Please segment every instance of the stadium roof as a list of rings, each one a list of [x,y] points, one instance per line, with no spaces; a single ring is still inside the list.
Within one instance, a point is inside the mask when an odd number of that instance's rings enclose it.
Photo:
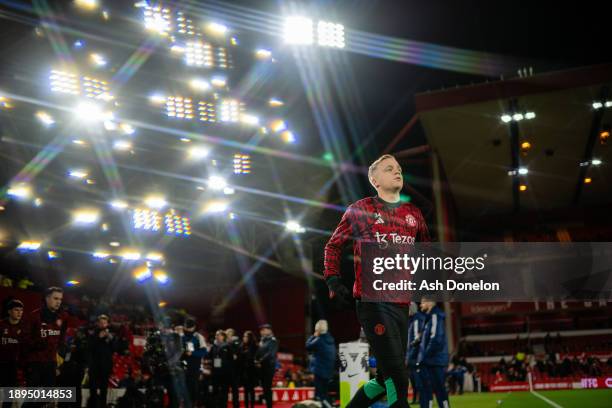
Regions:
[[[599,133],[612,123],[612,108],[604,106],[611,98],[612,64],[606,64],[584,68],[525,77],[439,91],[417,94],[416,101],[419,116],[431,147],[439,156],[459,215],[465,218],[530,210],[540,210],[606,203],[612,201],[612,152],[608,146],[599,142]],[[523,118],[503,122],[502,115],[511,115],[522,114]],[[527,174],[508,175],[512,171],[518,171],[518,167],[527,169]],[[520,144],[528,141],[531,146],[527,152],[521,151]],[[522,193],[517,187],[522,183],[528,188]],[[528,120],[526,114],[532,112],[536,116]],[[587,163],[598,158],[602,164]],[[585,184],[585,178],[590,178],[592,182]],[[597,101],[603,106],[595,108]]]

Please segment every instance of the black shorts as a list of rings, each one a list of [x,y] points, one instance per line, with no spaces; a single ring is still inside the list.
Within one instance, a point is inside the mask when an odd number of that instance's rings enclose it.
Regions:
[[[357,316],[374,355],[377,361],[377,370],[382,369],[383,375],[388,374],[392,368],[397,369],[398,364],[404,365],[405,356],[407,348],[409,319],[409,309],[407,306],[390,303],[370,302],[357,301]]]

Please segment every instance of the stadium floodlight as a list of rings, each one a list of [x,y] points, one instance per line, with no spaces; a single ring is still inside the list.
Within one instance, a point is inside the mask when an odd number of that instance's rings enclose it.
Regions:
[[[75,74],[67,72],[55,70],[51,70],[49,77],[51,89],[54,92],[66,93],[74,95],[78,95],[80,91],[80,86],[79,77]]]
[[[173,44],[170,48],[170,51],[177,54],[182,54],[186,51],[185,47],[177,44]]]
[[[272,58],[272,53],[270,50],[266,49],[258,49],[255,51],[255,55],[257,59],[264,60],[268,60]]]
[[[285,226],[288,231],[294,233],[303,233],[306,231],[304,227],[301,226],[298,222],[293,220],[290,220],[286,222]]]
[[[59,253],[56,251],[51,250],[47,252],[47,255],[48,259],[58,259],[59,257]]]
[[[38,197],[34,199],[34,206],[37,207],[41,207],[43,204],[43,200],[40,198]]]
[[[211,84],[207,81],[199,78],[195,78],[191,80],[189,84],[191,88],[197,91],[206,91],[211,89]]]
[[[592,107],[597,110],[597,109],[601,109],[604,106],[602,102],[593,102]]]
[[[228,215],[228,217],[231,221],[232,220],[236,219],[236,214],[232,212],[231,211]]]
[[[216,105],[213,101],[198,101],[198,108],[199,118],[201,122],[215,123],[217,122],[217,118]]]
[[[204,158],[208,157],[209,153],[210,153],[210,149],[207,148],[202,146],[192,146],[188,151],[188,158],[191,160],[200,160]]]
[[[158,307],[161,308],[163,308],[167,306],[167,302],[165,301],[161,301],[158,303]]]
[[[227,186],[227,181],[223,178],[219,176],[212,176],[208,179],[207,184],[208,186],[211,190],[220,191],[226,188]]]
[[[53,125],[55,122],[52,116],[48,113],[44,111],[38,111],[35,115],[38,120],[43,124],[48,127]]]
[[[144,14],[144,24],[146,30],[163,36],[167,36],[170,32],[171,28],[171,13],[169,8],[163,8],[159,6],[153,7],[146,5],[143,12]]]
[[[120,151],[127,151],[132,150],[133,146],[132,142],[124,140],[119,140],[114,142],[113,147],[115,150]]]
[[[345,48],[345,41],[344,26],[341,24],[323,21],[319,21],[317,27],[317,31],[318,45],[323,46],[339,48]]]
[[[213,200],[208,202],[204,205],[203,212],[206,213],[217,213],[224,212],[229,208],[229,204],[227,201],[217,200]]]
[[[220,116],[220,121],[225,122],[238,122],[239,118],[240,104],[237,100],[231,99],[222,100],[220,108],[218,112]]]
[[[182,136],[179,140],[184,143],[190,143],[193,141],[189,138],[183,137]]]
[[[133,276],[135,280],[141,283],[151,278],[152,274],[150,268],[146,265],[140,267],[135,269],[133,272]]]
[[[501,116],[501,118],[502,122],[507,123],[508,123],[512,120],[512,116],[507,114],[505,114]]]
[[[135,133],[135,128],[131,125],[127,123],[121,123],[119,126],[120,131],[126,135],[131,135]]]
[[[75,224],[88,225],[94,224],[98,222],[99,218],[99,212],[95,210],[83,209],[82,210],[78,210],[73,213],[73,221]]]
[[[77,117],[78,120],[85,122],[100,122],[114,119],[113,118],[113,114],[110,112],[104,112],[100,106],[94,103],[88,102],[81,102],[75,107],[73,111]]]
[[[259,117],[256,116],[252,114],[251,114],[246,113],[241,116],[241,122],[245,124],[250,125],[257,126],[260,122]]]
[[[602,164],[602,161],[599,159],[593,159],[592,158],[591,163],[594,166],[598,166]]]
[[[214,67],[213,56],[213,48],[211,44],[207,42],[199,41],[188,41],[186,44],[185,57],[185,61],[188,66],[205,67]]]
[[[249,174],[251,171],[251,164],[250,155],[246,154],[234,154],[233,164],[234,174]]]
[[[136,261],[140,260],[142,256],[139,252],[131,250],[127,250],[123,252],[120,255],[123,260],[128,261]]]
[[[274,132],[279,132],[283,131],[287,129],[287,126],[285,122],[281,119],[276,119],[270,123],[270,129]]]
[[[77,179],[85,179],[88,175],[88,174],[85,170],[77,169],[73,169],[75,170],[70,170],[68,174],[69,177]]]
[[[281,100],[277,98],[270,98],[269,102],[269,106],[272,107],[280,107],[284,105],[284,102]]]
[[[527,119],[530,120],[535,118],[536,116],[537,115],[533,112],[526,112],[524,116],[526,120]]]
[[[281,133],[281,139],[286,143],[291,144],[296,142],[296,138],[294,133],[288,130],[286,130]]]
[[[35,251],[39,250],[41,246],[41,242],[39,241],[23,241],[17,246],[17,250],[24,252],[28,252]]]
[[[605,102],[604,105],[607,109],[608,108],[612,107],[612,101],[609,100]]]
[[[284,29],[284,40],[286,44],[306,45],[310,45],[314,43],[313,22],[310,18],[299,16],[290,16],[285,18]]]
[[[226,195],[231,195],[235,194],[235,189],[230,187],[227,187],[223,189],[223,193]]]
[[[592,182],[592,178],[590,177],[585,177],[584,179],[584,183],[587,184],[591,184]]]
[[[12,109],[13,107],[13,105],[11,103],[9,98],[0,94],[0,108],[5,109]]]
[[[518,174],[520,175],[524,175],[528,174],[528,169],[525,167],[520,167],[518,170]]]
[[[228,27],[222,24],[212,22],[214,23],[209,23],[206,27],[211,33],[219,35],[224,35],[228,32]]]
[[[94,53],[90,54],[90,59],[93,65],[100,67],[107,65],[107,61],[105,57],[101,54],[97,53]]]
[[[102,251],[97,251],[92,254],[93,258],[98,259],[105,259],[109,257],[110,255],[109,253]]]
[[[87,143],[83,140],[79,139],[76,139],[72,140],[72,143],[80,146],[86,146]]]
[[[129,205],[126,201],[120,200],[117,199],[110,202],[110,206],[115,209],[120,210],[127,209]]]
[[[93,10],[98,8],[99,4],[98,0],[75,0],[75,5],[80,8],[86,10]]]
[[[227,82],[226,78],[221,76],[214,76],[211,81],[212,85],[216,87],[221,88],[226,86]]]
[[[191,98],[186,98],[179,96],[172,96],[167,98],[166,103],[166,115],[169,117],[175,117],[175,118],[188,120],[193,119],[193,104]]]
[[[527,189],[527,185],[523,184],[519,185],[519,191],[521,192],[525,192]]]
[[[168,283],[169,281],[169,277],[165,271],[161,270],[155,270],[153,274],[155,280],[160,284],[164,285]]]
[[[186,216],[182,216],[177,214],[173,209],[165,214],[165,218],[166,234],[173,234],[179,236],[191,236],[190,218]]]
[[[29,199],[32,194],[32,189],[30,185],[21,183],[22,184],[19,184],[13,185],[8,188],[7,193],[10,196],[14,198],[21,199]]]
[[[70,280],[66,282],[66,285],[69,286],[78,286],[80,283],[80,281],[76,280]]]
[[[146,260],[154,262],[162,262],[164,259],[164,257],[162,253],[156,252],[150,252],[145,256]]]
[[[133,214],[133,224],[135,229],[140,229],[150,231],[159,231],[161,227],[161,217],[157,211],[145,209],[134,209]]]
[[[154,104],[159,105],[166,103],[167,99],[165,96],[159,93],[156,93],[149,96],[149,101]]]
[[[512,115],[512,119],[515,121],[520,121],[524,119],[524,115],[520,113],[516,113]]]
[[[168,205],[168,204],[164,197],[162,196],[156,195],[152,195],[147,197],[144,201],[146,205],[150,208],[157,209],[161,209]]]

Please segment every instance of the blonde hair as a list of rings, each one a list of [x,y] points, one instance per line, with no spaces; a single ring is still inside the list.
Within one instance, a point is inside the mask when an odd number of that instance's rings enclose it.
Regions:
[[[327,333],[328,331],[328,322],[325,320],[319,320],[316,324],[314,328],[322,333]]]
[[[368,178],[371,184],[375,187],[376,187],[373,182],[373,175],[379,164],[383,161],[387,159],[392,159],[396,160],[394,156],[389,154],[384,154],[384,155],[375,160],[369,167],[368,172]]]

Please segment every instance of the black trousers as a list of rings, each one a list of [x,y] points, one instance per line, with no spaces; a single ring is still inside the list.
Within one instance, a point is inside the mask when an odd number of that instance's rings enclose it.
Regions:
[[[0,362],[0,386],[5,387],[17,387],[17,362],[12,361],[10,362]],[[4,402],[2,405],[3,408],[7,407],[11,407],[12,403],[10,402]]]
[[[89,371],[89,383],[90,397],[88,406],[94,408],[102,407],[106,408],[107,400],[108,383],[111,371],[103,368],[91,367]]]
[[[189,403],[184,405],[191,407],[196,407],[199,401],[200,384],[199,377],[199,366],[198,369],[188,369],[185,373],[185,380],[187,391],[189,398]]]
[[[315,374],[314,377],[315,397],[325,405],[323,406],[329,406],[329,401],[328,392],[330,379],[328,378],[321,377]]]
[[[272,408],[272,383],[275,370],[274,366],[270,364],[266,364],[261,366],[261,382],[263,390],[263,396],[266,401],[266,408]]]
[[[391,303],[373,302],[365,302],[357,301],[357,315],[373,353],[377,361],[377,373],[376,378],[367,383],[362,387],[348,404],[348,408],[358,408],[370,406],[374,402],[386,395],[389,406],[393,408],[397,407],[402,408],[408,407],[407,395],[408,383],[408,372],[404,363],[406,352],[409,321],[409,314],[408,307]]]
[[[232,398],[232,407],[235,408],[239,408],[240,406],[239,395],[240,379],[239,374],[236,369],[234,369],[231,375],[229,384],[231,388]]]
[[[244,393],[245,407],[248,408],[254,408],[255,404],[255,392],[254,388],[255,388],[257,382],[257,378],[256,373],[251,372],[247,372],[243,380],[244,389],[245,395]]]
[[[213,385],[214,393],[215,407],[223,408],[227,408],[228,396],[229,389],[230,383],[230,378],[227,376],[215,376],[213,373]]]
[[[26,387],[54,387],[56,383],[56,362],[29,362],[26,366],[25,376],[26,380]],[[32,402],[30,403],[24,403],[21,407],[35,407],[44,406],[46,403],[38,403]]]

